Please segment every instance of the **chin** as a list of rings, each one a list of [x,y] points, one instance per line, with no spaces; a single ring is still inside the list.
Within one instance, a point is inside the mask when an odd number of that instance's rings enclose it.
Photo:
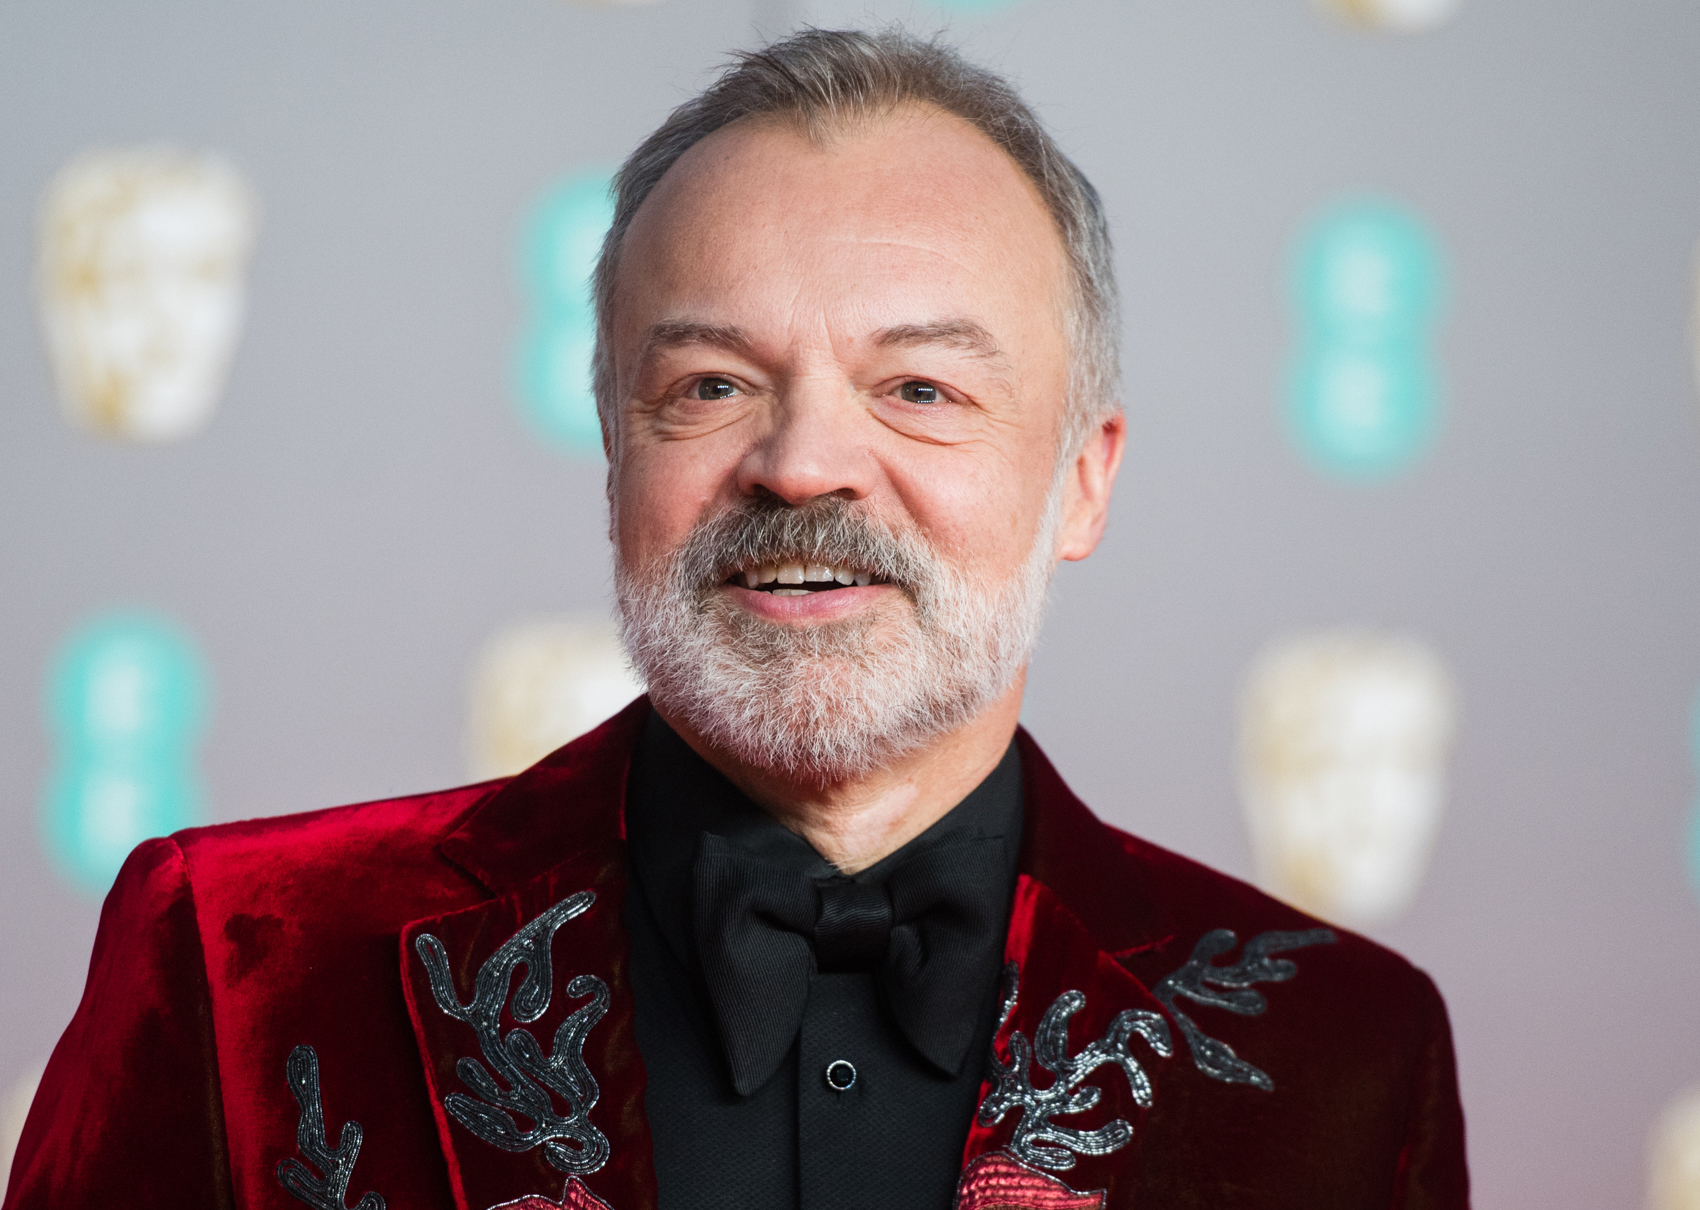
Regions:
[[[818,655],[756,663],[731,655],[709,660],[691,670],[669,669],[650,681],[652,697],[662,708],[683,718],[710,746],[745,765],[785,779],[823,786],[855,781],[895,762],[960,721],[959,712],[916,696],[913,678],[888,676],[868,667],[868,660]]]

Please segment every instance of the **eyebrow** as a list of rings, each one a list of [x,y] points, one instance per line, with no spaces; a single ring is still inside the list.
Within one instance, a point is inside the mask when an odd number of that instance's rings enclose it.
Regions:
[[[697,346],[718,348],[747,357],[752,353],[752,342],[742,328],[734,326],[705,324],[686,321],[662,321],[651,326],[645,334],[640,349],[639,360],[640,364],[659,351]]]
[[[952,319],[923,323],[898,325],[880,330],[874,334],[875,345],[885,348],[906,348],[932,346],[948,347],[967,352],[983,360],[1003,362],[1003,353],[995,338],[984,326],[970,319]]]
[[[881,329],[873,334],[873,343],[880,348],[946,347],[964,351],[982,360],[1003,364],[1005,359],[999,343],[984,326],[971,319],[960,318],[921,323],[901,324]],[[661,351],[698,346],[716,348],[747,357],[753,356],[753,343],[747,333],[738,326],[667,320],[653,324],[646,332],[640,347],[639,363]]]

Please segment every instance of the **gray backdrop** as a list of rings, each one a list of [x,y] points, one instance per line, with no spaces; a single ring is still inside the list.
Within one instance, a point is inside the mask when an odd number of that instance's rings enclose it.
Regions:
[[[1063,573],[1025,717],[1077,789],[1111,821],[1240,875],[1250,870],[1231,778],[1235,686],[1252,653],[1282,631],[1343,623],[1409,628],[1453,662],[1464,706],[1449,815],[1422,900],[1385,938],[1435,975],[1453,1011],[1480,1206],[1593,1209],[1639,1201],[1643,1137],[1659,1105],[1700,1076],[1700,909],[1682,871],[1681,840],[1694,791],[1684,736],[1700,665],[1696,412],[1686,333],[1700,204],[1700,10],[1684,0],[1468,0],[1455,23],[1427,37],[1379,38],[1338,28],[1298,0],[1030,0],[984,16],[881,3],[681,0],[625,11],[538,0],[0,0],[0,774],[6,877],[0,881],[0,1082],[44,1057],[77,1002],[98,909],[61,888],[39,854],[35,805],[49,757],[39,698],[49,653],[86,613],[125,602],[159,607],[189,627],[213,659],[219,700],[203,761],[216,819],[295,811],[459,781],[467,665],[485,635],[518,615],[603,605],[609,591],[599,468],[567,461],[530,441],[508,402],[503,373],[518,310],[510,246],[528,200],[566,168],[618,159],[731,48],[806,18],[827,25],[900,15],[928,28],[947,20],[975,55],[1014,74],[1107,197],[1125,286],[1132,444],[1105,547]],[[266,206],[247,332],[222,414],[207,434],[168,449],[115,448],[72,432],[55,411],[28,290],[36,197],[52,170],[86,145],[167,139],[225,151],[251,175]],[[1441,339],[1451,410],[1438,451],[1406,480],[1367,490],[1321,480],[1286,445],[1275,400],[1289,337],[1282,274],[1294,227],[1322,201],[1366,188],[1402,197],[1441,233],[1451,258],[1455,303]]]

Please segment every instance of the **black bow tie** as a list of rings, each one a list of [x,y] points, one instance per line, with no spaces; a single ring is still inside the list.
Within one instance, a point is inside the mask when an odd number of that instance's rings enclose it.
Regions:
[[[698,953],[738,1094],[747,1096],[766,1082],[798,1036],[814,972],[874,971],[898,1026],[920,1054],[950,1076],[960,1072],[989,992],[981,975],[996,970],[1004,940],[1000,928],[1006,907],[995,892],[1008,878],[1002,838],[968,834],[948,835],[899,863],[882,882],[834,878],[823,882],[732,849],[722,837],[703,832],[693,872],[693,914]]]

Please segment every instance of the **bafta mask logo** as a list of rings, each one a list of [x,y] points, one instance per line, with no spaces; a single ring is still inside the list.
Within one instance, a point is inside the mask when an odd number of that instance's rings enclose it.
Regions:
[[[1261,884],[1271,893],[1326,920],[1365,928],[1392,920],[1408,909],[1424,876],[1442,812],[1446,763],[1456,711],[1450,679],[1438,658],[1410,639],[1355,633],[1323,633],[1278,643],[1260,656],[1248,676],[1241,703],[1240,776],[1243,801]]]
[[[1648,1186],[1646,1204],[1649,1210],[1700,1210],[1700,1086],[1690,1089],[1668,1106],[1656,1124],[1648,1148]]]
[[[247,184],[232,167],[218,159],[165,148],[132,148],[92,152],[71,162],[51,181],[42,203],[37,288],[46,345],[63,408],[74,423],[104,436],[146,442],[170,441],[196,433],[210,420],[222,393],[243,320],[245,274],[257,227],[257,205]]]
[[[644,690],[629,668],[613,623],[601,616],[567,616],[519,624],[496,634],[484,647],[473,674],[469,720],[469,751],[472,776],[479,779],[515,774],[603,722]]]

